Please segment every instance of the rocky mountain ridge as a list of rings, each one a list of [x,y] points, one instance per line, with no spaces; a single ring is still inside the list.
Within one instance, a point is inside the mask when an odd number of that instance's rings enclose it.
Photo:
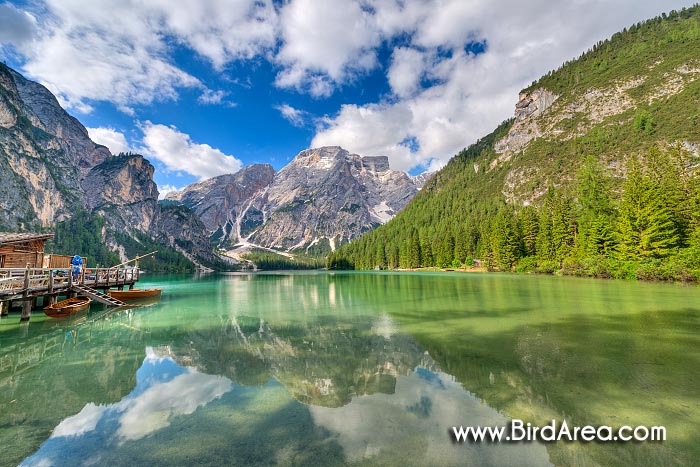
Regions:
[[[183,190],[166,196],[167,200],[179,202],[192,209],[202,219],[213,238],[222,246],[231,246],[237,243],[287,251],[326,252],[389,220],[408,203],[425,182],[426,176],[409,177],[405,172],[391,170],[387,156],[363,157],[336,146],[303,150],[286,166],[277,173],[269,165],[251,165],[234,174],[224,175],[190,185]]]

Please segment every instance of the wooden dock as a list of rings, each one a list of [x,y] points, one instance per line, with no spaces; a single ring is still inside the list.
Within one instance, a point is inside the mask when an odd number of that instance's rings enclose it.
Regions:
[[[43,306],[55,303],[58,296],[67,296],[86,295],[110,306],[118,306],[123,303],[109,298],[106,294],[108,289],[115,287],[121,290],[125,287],[132,288],[139,279],[139,269],[134,267],[114,267],[110,268],[92,268],[82,269],[75,279],[70,269],[38,268],[0,268],[0,315],[8,315],[11,302],[22,302],[22,321],[29,320],[32,308],[41,296]]]

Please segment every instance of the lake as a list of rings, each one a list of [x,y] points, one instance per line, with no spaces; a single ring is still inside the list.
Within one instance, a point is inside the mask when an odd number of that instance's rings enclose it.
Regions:
[[[67,320],[52,320],[35,311],[29,325],[20,325],[18,312],[0,321],[0,465],[46,466],[279,465],[698,465],[700,417],[700,287],[525,275],[446,273],[283,272],[192,276],[143,276],[140,287],[163,286],[161,302],[115,313],[94,304],[89,315]],[[455,443],[450,435],[453,426],[504,426],[512,417],[541,426],[556,420],[574,426],[666,426],[666,442]]]

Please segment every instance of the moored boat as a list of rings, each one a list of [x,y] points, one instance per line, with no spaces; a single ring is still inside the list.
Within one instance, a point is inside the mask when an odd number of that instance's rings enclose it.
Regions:
[[[51,318],[60,318],[73,315],[79,313],[88,309],[91,302],[91,299],[87,297],[77,297],[75,298],[69,298],[48,306],[44,308],[44,313]]]
[[[116,290],[110,290],[109,292],[110,296],[116,299],[124,301],[135,300],[160,297],[162,289],[158,288],[151,289],[146,289]]]

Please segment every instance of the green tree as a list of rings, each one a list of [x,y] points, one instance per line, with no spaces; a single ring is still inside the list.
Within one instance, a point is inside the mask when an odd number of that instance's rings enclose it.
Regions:
[[[524,256],[534,256],[536,253],[537,238],[539,230],[539,221],[537,211],[533,206],[525,206],[519,213],[518,218],[523,246],[522,244]]]
[[[617,226],[619,258],[624,260],[633,261],[648,258],[662,258],[668,256],[677,249],[679,242],[679,237],[671,210],[666,206],[662,197],[662,191],[648,175],[644,174],[638,161],[633,161],[628,171],[628,177],[623,186],[623,193]]]
[[[537,258],[541,261],[554,261],[556,258],[556,250],[553,239],[553,225],[552,220],[555,208],[555,197],[554,188],[550,188],[547,192],[541,208],[539,212],[539,223],[536,244],[536,248]]]
[[[639,110],[636,114],[633,123],[635,130],[643,132],[649,135],[653,134],[655,130],[656,124],[652,116],[649,111],[645,110]]]
[[[518,258],[519,239],[516,232],[515,221],[512,211],[508,208],[502,208],[496,216],[491,234],[493,255],[496,265],[503,270],[510,270]]]
[[[577,229],[576,246],[577,256],[584,257],[610,254],[615,247],[614,224],[614,210],[610,196],[612,189],[612,181],[603,165],[593,156],[589,156],[580,170],[577,179]]]

